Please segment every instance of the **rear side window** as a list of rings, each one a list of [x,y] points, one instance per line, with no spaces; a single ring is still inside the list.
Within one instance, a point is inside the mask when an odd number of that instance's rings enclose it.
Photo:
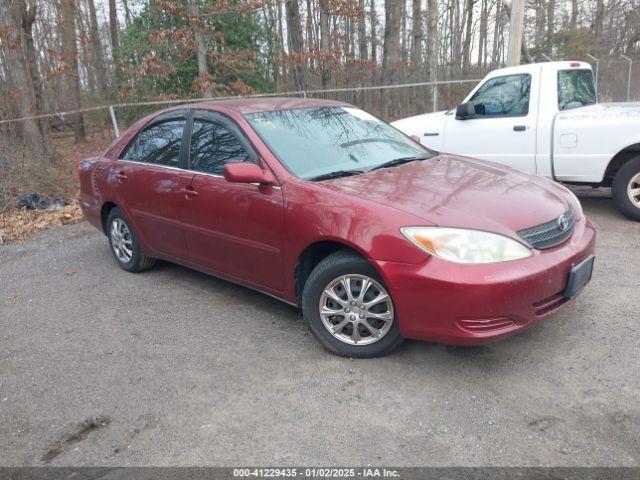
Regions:
[[[229,163],[250,162],[250,157],[237,138],[229,129],[220,124],[208,121],[196,119],[194,120],[190,148],[190,169],[196,171],[220,175],[223,173],[225,163]]]
[[[475,118],[503,116],[523,116],[528,114],[531,85],[531,76],[528,74],[518,74],[498,77],[487,80],[478,90],[469,101],[477,105]]]
[[[574,69],[570,70],[562,70],[558,72],[558,105],[560,111],[595,104],[596,102],[596,96],[593,77],[591,70],[585,69]]]
[[[178,120],[171,120],[152,125],[141,132],[131,144],[125,152],[123,159],[153,164],[178,167],[180,150],[186,120],[180,119]]]

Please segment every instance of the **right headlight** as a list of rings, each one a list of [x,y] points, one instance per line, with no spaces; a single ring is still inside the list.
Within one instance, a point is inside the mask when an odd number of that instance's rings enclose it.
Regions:
[[[504,262],[526,258],[532,255],[532,251],[523,244],[502,235],[483,231],[455,228],[427,227],[404,227],[400,230],[404,236],[418,247],[434,256],[457,263],[470,264],[482,264]]]

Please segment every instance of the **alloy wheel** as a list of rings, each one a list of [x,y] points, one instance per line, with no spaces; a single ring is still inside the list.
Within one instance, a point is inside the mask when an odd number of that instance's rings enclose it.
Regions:
[[[632,204],[636,207],[640,208],[640,173],[638,173],[632,177],[628,184],[627,189],[627,194]]]
[[[113,251],[118,260],[126,264],[132,260],[133,254],[132,235],[126,223],[119,218],[114,218],[111,225],[110,232],[110,238]]]
[[[374,343],[380,340],[389,332],[394,320],[394,311],[391,297],[384,287],[370,276],[351,274],[338,277],[328,284],[321,295],[319,305],[319,312],[323,324],[330,334],[340,341],[352,345],[366,345]]]

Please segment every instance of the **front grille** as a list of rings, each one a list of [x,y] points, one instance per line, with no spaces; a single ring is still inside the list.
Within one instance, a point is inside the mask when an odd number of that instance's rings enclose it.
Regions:
[[[567,240],[572,234],[575,224],[575,217],[572,210],[568,209],[562,216],[545,223],[527,229],[521,230],[517,232],[520,237],[532,245],[535,249],[546,249],[551,248],[560,244]],[[566,226],[563,230],[560,225],[560,218],[565,216],[566,222]]]

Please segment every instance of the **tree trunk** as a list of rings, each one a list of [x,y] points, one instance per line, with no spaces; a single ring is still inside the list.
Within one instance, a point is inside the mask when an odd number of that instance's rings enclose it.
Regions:
[[[535,21],[535,48],[541,53],[545,45],[545,29],[547,17],[547,13],[545,0],[537,0],[536,8]]]
[[[289,52],[293,69],[294,82],[296,90],[301,91],[305,91],[305,83],[303,63],[304,63],[304,47],[298,0],[285,0],[285,11]]]
[[[378,33],[377,31],[378,23],[376,8],[375,0],[371,0],[370,12],[369,14],[370,18],[371,38],[371,59],[373,63],[377,65],[377,51],[378,41],[377,37]]]
[[[368,47],[366,27],[366,21],[365,0],[359,0],[358,30],[359,50],[359,56],[361,61],[368,61]]]
[[[421,0],[413,0],[412,5],[412,36],[411,53],[410,57],[411,61],[411,70],[415,79],[419,78],[422,65],[422,50],[423,32],[422,11],[421,7],[422,3]]]
[[[59,7],[59,22],[58,26],[60,34],[60,55],[63,66],[67,105],[70,110],[76,110],[80,108],[81,85],[78,68],[78,52],[75,21],[76,17],[76,0],[60,0]],[[77,143],[82,143],[86,142],[86,137],[83,117],[81,113],[77,113],[70,116],[73,125],[75,141]]]
[[[37,8],[35,4],[29,7],[25,5],[22,14],[22,23],[23,37],[25,44],[25,50],[31,82],[35,96],[36,104],[36,111],[43,114],[46,110],[43,86],[40,74],[38,70],[38,57],[34,42],[34,35],[33,28],[37,13]],[[46,152],[50,157],[53,153],[53,147],[51,139],[50,126],[48,117],[38,121],[39,126],[43,139],[43,146]]]
[[[385,83],[391,83],[396,77],[395,73],[399,65],[401,59],[400,52],[400,38],[401,16],[401,2],[394,0],[385,0],[385,25],[383,51],[383,79]]]
[[[93,68],[96,74],[101,96],[106,96],[108,91],[107,74],[105,66],[105,59],[101,40],[100,39],[99,27],[94,0],[87,0],[88,10],[89,8],[90,36],[91,49],[93,64]]]
[[[470,67],[471,43],[472,37],[473,10],[474,8],[474,0],[465,0],[465,12],[466,20],[465,35],[462,54],[463,73],[467,73],[469,71]]]
[[[322,88],[325,89],[328,87],[331,76],[331,69],[328,60],[331,54],[330,37],[330,26],[329,19],[328,0],[320,0],[319,4],[320,14],[320,46],[322,62],[321,63],[321,78]]]
[[[37,99],[30,72],[25,34],[23,28],[23,15],[26,10],[25,0],[10,0],[8,5],[4,5],[0,10],[0,28],[6,31],[6,41],[3,46],[4,56],[6,62],[5,71],[8,77],[8,81],[18,94],[15,98],[17,112],[20,117],[30,117],[40,113],[37,108]],[[42,132],[38,121],[34,119],[21,121],[19,128],[27,148],[32,157],[38,161],[47,161],[49,157],[46,145],[50,143],[50,138]]]
[[[204,98],[209,98],[213,96],[211,88],[210,76],[208,71],[207,60],[207,44],[205,35],[201,23],[198,0],[189,0],[189,10],[191,17],[189,20],[196,44],[197,52],[198,74],[198,78],[197,82],[198,88]]]
[[[555,8],[556,0],[549,0],[548,4],[547,15],[547,36],[546,49],[548,54],[553,54],[553,38],[555,31]]]
[[[593,24],[593,28],[594,36],[596,44],[600,48],[600,41],[603,35],[604,21],[604,0],[597,0],[596,5],[596,9],[595,16]]]
[[[111,46],[114,69],[114,95],[117,99],[118,92],[119,72],[119,29],[117,13],[116,0],[109,0],[109,22]]]
[[[397,77],[396,73],[399,69],[401,60],[400,43],[401,16],[402,8],[401,2],[394,0],[385,0],[385,25],[383,51],[383,62],[382,67],[383,79],[383,83],[388,84],[393,84]],[[384,99],[382,103],[382,113],[385,120],[389,120],[390,108],[394,95],[390,93]]]
[[[571,0],[571,9],[570,26],[572,29],[576,29],[577,25],[579,10],[578,0]]]
[[[487,45],[488,14],[488,7],[487,0],[481,0],[481,12],[480,21],[478,49],[478,59],[477,63],[480,68],[484,69],[486,63]]]
[[[438,51],[438,0],[428,0],[427,7],[427,50],[428,72],[429,81],[437,81]]]

